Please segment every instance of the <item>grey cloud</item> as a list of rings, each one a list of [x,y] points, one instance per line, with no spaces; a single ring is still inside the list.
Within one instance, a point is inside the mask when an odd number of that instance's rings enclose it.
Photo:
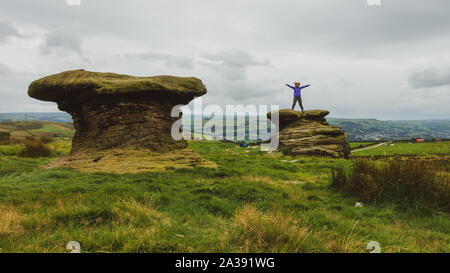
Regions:
[[[245,80],[246,78],[247,69],[252,66],[269,66],[271,62],[267,61],[261,61],[256,59],[251,55],[247,52],[242,50],[236,49],[229,49],[216,54],[209,54],[202,56],[208,62],[201,62],[201,64],[213,69],[226,79],[233,80]]]
[[[21,36],[19,32],[11,23],[4,21],[0,21],[0,42],[4,42],[10,37],[19,37]]]
[[[10,68],[5,65],[1,63],[0,64],[0,76],[8,76],[11,72]]]
[[[204,55],[205,58],[214,61],[219,61],[224,66],[228,66],[236,68],[246,68],[250,66],[265,65],[269,65],[269,61],[259,61],[257,60],[247,52],[242,50],[236,49],[229,49],[217,54],[212,54]]]
[[[433,68],[429,68],[421,71],[416,72],[410,75],[409,80],[409,84],[414,88],[429,88],[443,86],[450,85],[450,68],[444,69]]]
[[[238,43],[245,47],[257,44],[261,47],[295,51],[336,51],[354,54],[363,53],[382,54],[390,49],[388,45],[406,44],[410,48],[419,47],[422,42],[432,38],[450,35],[450,1],[446,0],[425,1],[421,0],[407,0],[383,1],[382,7],[370,7],[365,0],[342,1],[330,0],[309,1],[289,0],[269,1],[250,0],[246,1],[236,0],[222,1],[196,0],[195,4],[187,5],[185,0],[162,1],[154,2],[139,0],[125,2],[117,0],[84,1],[80,7],[69,7],[62,1],[56,3],[51,0],[30,1],[24,0],[2,0],[3,10],[11,10],[22,20],[48,28],[79,21],[84,27],[83,32],[88,35],[118,37],[133,40],[147,39],[160,46],[164,46],[164,41],[176,43],[185,39],[196,41],[202,40],[218,44]],[[240,31],[240,27],[251,31]],[[178,19],[168,21],[168,17]]]
[[[78,35],[70,29],[65,28],[59,30],[53,31],[47,34],[44,42],[41,47],[41,51],[46,54],[51,53],[64,53],[71,52],[75,53],[82,54],[82,42]]]
[[[21,37],[32,37],[27,45],[20,41],[15,51],[10,44],[0,52],[0,60],[15,72],[27,68],[47,74],[76,67],[99,71],[110,71],[128,74],[154,75],[163,73],[199,77],[206,83],[209,93],[203,98],[210,103],[222,104],[251,103],[259,104],[278,103],[290,108],[292,94],[282,86],[287,81],[299,80],[312,83],[314,87],[305,94],[305,107],[330,109],[335,116],[347,117],[404,118],[440,117],[449,115],[448,96],[441,87],[424,93],[417,89],[414,96],[404,96],[402,92],[410,92],[404,81],[410,74],[409,66],[440,67],[433,59],[448,63],[450,42],[450,0],[425,1],[421,0],[382,0],[382,7],[369,7],[365,0],[275,0],[271,1],[249,0],[234,0],[222,1],[200,0],[193,1],[179,0],[163,1],[83,0],[80,7],[70,7],[62,0],[0,0],[0,21],[5,20],[20,28]],[[445,69],[439,72],[419,71],[410,76],[409,82],[412,87],[448,86]],[[25,83],[14,89],[13,76],[4,76],[2,80],[2,96],[12,100],[16,92],[27,92]],[[20,104],[6,103],[2,100],[0,107],[14,111],[28,111]],[[427,99],[423,93],[441,94],[438,100]],[[391,105],[403,101],[406,106],[401,112]],[[39,51],[32,48],[41,38],[45,38]],[[39,102],[30,100],[29,106],[39,109]],[[327,92],[318,88],[319,84],[331,86]],[[15,59],[10,54],[20,54],[21,50],[26,54]],[[6,27],[9,36],[18,34]],[[83,58],[92,60],[87,66]],[[47,32],[45,37],[35,38]]]
[[[369,7],[365,0],[341,1],[332,0],[306,1],[279,0],[275,5],[273,1],[241,1],[240,9],[247,11],[245,15],[236,19],[241,24],[252,30],[244,35],[236,35],[240,43],[244,44],[249,41],[267,49],[280,50],[305,53],[336,54],[351,56],[363,56],[367,58],[377,58],[384,56],[401,55],[419,50],[426,51],[430,47],[423,47],[423,43],[427,43],[435,39],[450,39],[450,1],[446,0],[423,1],[419,0],[406,0],[384,1],[381,7]]]
[[[145,52],[147,53],[137,54],[128,54],[127,57],[138,58],[138,59],[163,61],[167,67],[171,68],[175,68],[190,69],[194,68],[194,58],[190,57],[176,55],[170,54],[150,52]]]
[[[273,90],[261,83],[236,82],[223,80],[219,85],[215,85],[214,88],[215,91],[220,91],[220,94],[222,94],[226,97],[235,101],[236,102],[241,103],[247,101],[255,104],[255,98],[261,101],[268,97],[273,95]],[[268,103],[272,100],[268,99],[270,100],[266,100],[266,103]]]

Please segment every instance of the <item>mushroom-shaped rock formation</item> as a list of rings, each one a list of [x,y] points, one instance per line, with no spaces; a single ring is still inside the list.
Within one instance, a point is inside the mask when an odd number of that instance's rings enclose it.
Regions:
[[[187,147],[187,141],[175,141],[171,135],[172,124],[179,118],[172,118],[171,113],[174,106],[188,104],[195,96],[203,96],[206,92],[206,88],[199,79],[167,76],[145,77],[137,77],[108,73],[98,73],[79,70],[65,72],[40,79],[31,84],[28,92],[29,96],[40,100],[56,102],[60,110],[66,111],[72,115],[76,132],[72,142],[72,152],[49,162],[43,168],[69,167],[85,172],[99,172],[132,173],[147,171],[161,171],[198,166],[210,168],[216,168],[217,164],[207,161]]]
[[[348,158],[351,151],[348,141],[348,134],[340,128],[328,124],[325,118],[329,113],[329,111],[323,110],[313,110],[302,112],[286,109],[278,111],[279,117],[279,130],[278,135],[280,143],[280,147],[287,149],[292,155],[306,155],[329,156],[337,158],[343,157]],[[271,119],[273,113],[267,113],[268,118]]]
[[[175,141],[171,136],[171,126],[178,118],[171,118],[171,111],[174,106],[187,104],[195,97],[206,94],[206,88],[199,79],[168,76],[138,77],[109,73],[101,73],[82,70],[74,70],[46,77],[36,81],[30,85],[28,93],[30,97],[45,101],[53,101],[57,103],[60,110],[65,111],[72,115],[76,131],[72,145],[72,154],[84,151],[97,151],[120,147],[146,148],[152,151],[160,152],[185,148],[188,144],[184,141]]]

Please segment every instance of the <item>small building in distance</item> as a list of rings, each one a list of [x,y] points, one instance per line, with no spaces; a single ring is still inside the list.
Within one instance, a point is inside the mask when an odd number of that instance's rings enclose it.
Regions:
[[[438,142],[442,142],[442,139],[441,138],[437,138],[433,141]]]

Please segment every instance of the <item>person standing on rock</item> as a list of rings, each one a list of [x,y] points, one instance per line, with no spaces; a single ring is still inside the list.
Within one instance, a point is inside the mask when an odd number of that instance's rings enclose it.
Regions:
[[[295,83],[295,87],[288,84],[285,85],[295,90],[294,91],[294,97],[293,101],[292,110],[294,110],[297,100],[298,102],[302,112],[304,112],[301,95],[301,90],[310,86],[309,84],[304,86],[301,86],[299,81]]]

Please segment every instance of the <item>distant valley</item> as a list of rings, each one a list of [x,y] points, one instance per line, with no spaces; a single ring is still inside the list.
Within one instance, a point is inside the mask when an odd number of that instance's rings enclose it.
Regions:
[[[364,141],[387,140],[406,140],[414,138],[436,139],[434,138],[450,139],[450,119],[410,121],[411,120],[393,121],[384,121],[373,119],[349,119],[327,118],[328,122],[332,125],[340,127],[349,133],[350,141]],[[44,121],[57,122],[72,122],[72,118],[68,113],[0,113],[0,122]],[[244,118],[238,118],[238,125],[242,127],[245,123]],[[195,116],[194,119],[202,118],[199,116]],[[203,122],[204,123],[209,119],[204,119]]]

